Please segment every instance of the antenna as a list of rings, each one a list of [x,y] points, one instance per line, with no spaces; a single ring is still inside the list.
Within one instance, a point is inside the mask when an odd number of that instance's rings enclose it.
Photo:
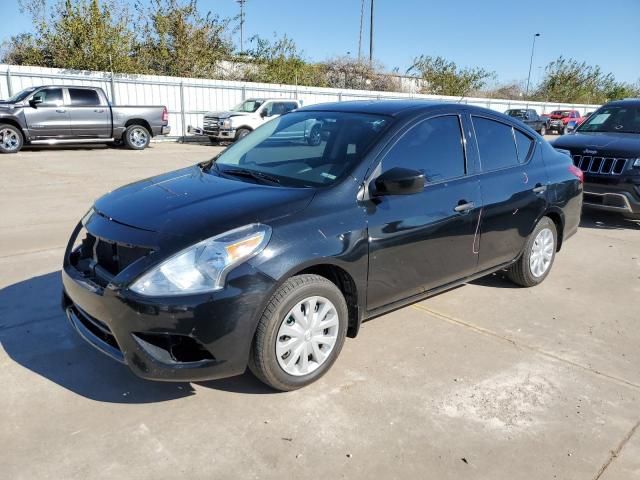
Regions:
[[[236,0],[236,1],[240,6],[240,54],[244,53],[243,43],[244,35],[244,23],[245,19],[244,12],[244,6],[247,0]]]

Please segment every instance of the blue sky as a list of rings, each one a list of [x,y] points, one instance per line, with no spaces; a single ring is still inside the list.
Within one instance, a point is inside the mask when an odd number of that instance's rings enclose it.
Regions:
[[[441,55],[464,66],[480,66],[497,72],[500,82],[526,79],[532,38],[536,31],[543,35],[537,39],[532,78],[534,82],[541,76],[543,66],[561,55],[601,66],[604,71],[613,73],[618,80],[637,82],[640,78],[640,0],[579,0],[568,2],[505,0],[375,0],[375,25],[374,56],[390,70],[397,66],[403,72],[418,54]],[[349,52],[357,56],[361,0],[246,0],[245,39],[255,34],[269,36],[276,32],[290,36],[304,52],[307,59],[319,60]],[[2,0],[3,12],[0,28],[0,39],[31,29],[30,19],[18,12],[18,0]],[[202,11],[210,10],[224,16],[238,15],[238,4],[233,0],[198,0]],[[363,54],[368,55],[368,28],[364,28]],[[365,0],[366,17],[370,0]]]

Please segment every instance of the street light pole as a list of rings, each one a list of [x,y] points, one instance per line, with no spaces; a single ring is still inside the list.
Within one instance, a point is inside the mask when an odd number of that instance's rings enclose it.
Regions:
[[[535,47],[536,37],[538,37],[542,34],[538,33],[535,33],[533,37],[533,41],[532,45],[530,63],[528,76],[525,95],[528,101],[529,95],[529,90],[531,74],[534,51]]]
[[[246,2],[246,0],[236,0],[237,4],[238,2],[240,6],[240,54],[244,53],[243,45],[244,31],[244,5]]]
[[[373,61],[373,48],[374,26],[374,0],[371,0],[370,15],[370,40],[369,57],[369,61],[371,65]]]

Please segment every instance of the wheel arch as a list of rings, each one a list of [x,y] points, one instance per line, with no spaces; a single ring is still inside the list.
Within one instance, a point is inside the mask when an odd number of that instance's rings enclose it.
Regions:
[[[10,118],[0,118],[0,125],[5,124],[11,125],[11,126],[16,128],[20,133],[22,137],[24,144],[27,140],[27,137],[22,127],[18,121],[14,119]]]
[[[554,223],[556,228],[557,234],[557,245],[556,252],[560,251],[563,242],[564,232],[564,226],[565,222],[564,215],[559,209],[555,208],[550,208],[542,215],[550,218]]]
[[[123,136],[127,128],[133,125],[137,125],[142,126],[148,131],[150,136],[153,137],[153,132],[149,123],[145,119],[141,118],[133,118],[128,120],[127,120],[124,126],[125,130],[123,133]]]

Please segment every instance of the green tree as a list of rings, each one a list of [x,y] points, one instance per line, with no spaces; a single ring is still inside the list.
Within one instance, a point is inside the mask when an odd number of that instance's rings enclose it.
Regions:
[[[137,70],[136,61],[131,57],[134,44],[134,36],[123,14],[124,6],[120,0],[58,0],[48,8],[45,0],[22,0],[22,9],[31,15],[36,33],[32,34],[23,34],[12,37],[4,49],[3,61],[11,63],[74,69],[101,70],[113,69],[119,72],[133,72]]]
[[[285,35],[280,37],[274,34],[273,41],[256,35],[250,39],[251,46],[243,57],[249,64],[244,73],[245,80],[250,81],[268,83],[279,83],[301,85],[325,86],[322,65],[308,63],[303,59],[303,54],[298,48],[293,40]]]
[[[434,57],[422,55],[415,58],[412,65],[407,71],[407,73],[414,73],[419,75],[426,84],[422,91],[430,94],[454,96],[465,96],[474,91],[479,90],[486,85],[489,80],[495,77],[495,73],[478,67],[459,67],[453,62],[439,56]]]
[[[209,12],[204,15],[200,13],[196,0],[181,1],[177,0],[153,0],[149,6],[138,1],[136,10],[148,12],[139,22],[135,22],[134,27],[139,34],[138,43],[136,47],[136,59],[143,70],[162,75],[190,77],[215,77],[219,62],[232,55],[233,46],[228,36],[229,19],[223,19]]]

